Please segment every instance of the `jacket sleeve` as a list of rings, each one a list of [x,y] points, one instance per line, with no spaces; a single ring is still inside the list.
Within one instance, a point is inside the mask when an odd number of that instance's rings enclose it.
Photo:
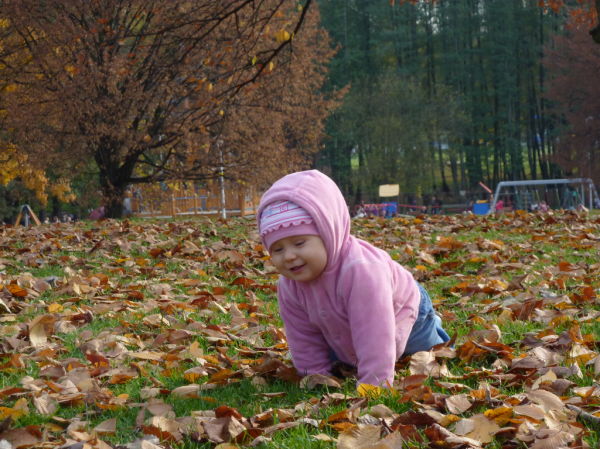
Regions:
[[[310,323],[309,318],[307,313],[295,297],[289,293],[280,281],[278,288],[278,297],[280,313],[283,320],[289,348],[292,358],[295,367],[301,376],[312,374],[330,374],[331,364],[330,353],[331,349],[326,342],[322,333],[318,327]]]
[[[393,290],[391,274],[388,266],[384,264],[376,264],[364,262],[357,262],[347,269],[342,283],[345,287],[342,295],[347,301],[348,318],[351,332],[353,346],[356,354],[358,373],[358,382],[385,387],[392,384],[394,377],[394,368],[397,357],[396,348],[396,322],[393,303]]]

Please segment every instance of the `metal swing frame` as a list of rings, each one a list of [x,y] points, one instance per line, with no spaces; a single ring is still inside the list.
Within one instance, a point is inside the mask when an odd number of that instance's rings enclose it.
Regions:
[[[572,179],[558,179],[536,180],[510,181],[503,181],[497,184],[492,202],[488,213],[493,213],[500,196],[501,190],[508,187],[522,187],[537,186],[560,185],[578,185],[580,194],[582,199],[582,203],[585,207],[586,191],[587,187],[587,198],[589,201],[587,206],[590,210],[594,208],[594,199],[600,198],[593,182],[590,178],[574,178]]]

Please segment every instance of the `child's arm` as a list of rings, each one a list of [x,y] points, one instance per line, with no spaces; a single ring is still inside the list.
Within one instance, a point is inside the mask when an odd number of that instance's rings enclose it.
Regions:
[[[285,328],[289,348],[293,361],[295,367],[300,375],[317,374],[330,374],[331,362],[329,354],[330,350],[329,346],[326,342],[321,331],[314,325],[310,323],[307,312],[288,294],[284,293],[284,289],[280,282],[278,290],[278,297],[280,312]]]
[[[344,294],[347,300],[348,317],[352,336],[352,342],[357,359],[358,377],[359,383],[365,383],[384,387],[393,384],[395,362],[398,356],[397,350],[403,350],[413,324],[416,314],[407,309],[402,321],[406,320],[406,325],[397,330],[393,301],[392,281],[389,268],[384,265],[380,266],[376,264],[359,262],[350,267],[346,272],[344,277],[346,286]]]

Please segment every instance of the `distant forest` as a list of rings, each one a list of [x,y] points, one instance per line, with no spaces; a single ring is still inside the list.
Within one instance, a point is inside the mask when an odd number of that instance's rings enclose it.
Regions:
[[[480,181],[492,187],[502,180],[543,179],[562,177],[590,177],[600,183],[599,127],[600,91],[596,80],[600,62],[600,46],[594,43],[588,33],[589,27],[575,25],[567,9],[556,12],[538,7],[538,0],[444,0],[390,5],[390,2],[355,0],[319,0],[322,23],[338,50],[330,65],[328,89],[350,88],[342,106],[331,115],[327,124],[327,139],[316,164],[335,178],[351,202],[376,199],[379,184],[400,184],[400,191],[407,198],[437,194],[447,198],[457,197],[460,191],[475,192]]]

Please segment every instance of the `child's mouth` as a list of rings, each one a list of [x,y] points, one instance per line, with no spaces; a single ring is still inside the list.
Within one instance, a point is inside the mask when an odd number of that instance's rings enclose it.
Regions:
[[[290,268],[290,271],[295,273],[301,270],[302,270],[302,268],[306,265],[304,264],[302,265],[301,265]]]

